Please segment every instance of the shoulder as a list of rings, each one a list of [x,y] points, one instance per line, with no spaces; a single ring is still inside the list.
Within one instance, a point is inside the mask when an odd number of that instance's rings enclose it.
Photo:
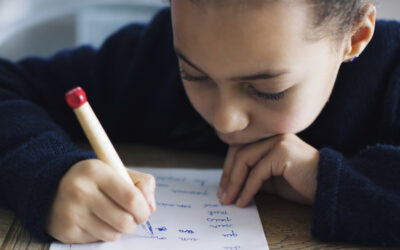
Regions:
[[[143,36],[152,36],[160,35],[160,31],[166,31],[172,33],[171,16],[170,11],[170,7],[164,8],[159,10],[152,18],[149,23],[132,23],[125,26],[115,32],[108,40],[123,40],[136,39]]]
[[[400,140],[400,78],[400,21],[379,20],[376,24],[376,30],[370,48],[366,51],[368,60],[372,66],[370,75],[374,73],[381,75],[379,84],[382,88],[382,94],[380,124],[380,136],[383,142],[392,143],[398,143]]]

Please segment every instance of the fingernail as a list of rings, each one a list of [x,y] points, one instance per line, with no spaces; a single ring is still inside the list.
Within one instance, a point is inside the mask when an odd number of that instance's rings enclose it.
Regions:
[[[155,199],[153,194],[151,197],[150,195],[150,200],[149,201],[152,212],[154,212],[156,209],[156,204]]]
[[[236,202],[236,206],[241,207],[242,205],[243,200],[241,196]]]
[[[220,186],[217,193],[217,197],[220,198],[221,198],[222,190],[222,189]]]
[[[224,202],[226,198],[227,195],[226,192],[223,192],[221,196],[221,201],[223,201]]]

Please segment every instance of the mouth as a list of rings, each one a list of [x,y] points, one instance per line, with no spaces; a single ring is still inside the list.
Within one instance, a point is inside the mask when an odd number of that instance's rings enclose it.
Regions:
[[[268,136],[257,139],[249,140],[245,140],[247,141],[237,139],[232,137],[233,136],[229,137],[221,134],[217,132],[217,134],[221,141],[222,141],[227,144],[231,146],[243,146],[249,144],[266,139],[273,137],[273,134],[272,136]]]
[[[241,146],[251,143],[251,141],[242,141],[229,137],[222,135],[218,133],[217,132],[219,139],[220,137],[220,140],[227,144],[231,146]]]

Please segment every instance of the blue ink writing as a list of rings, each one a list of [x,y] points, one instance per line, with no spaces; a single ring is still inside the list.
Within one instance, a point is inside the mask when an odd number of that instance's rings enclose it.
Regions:
[[[204,187],[205,183],[205,180],[199,179],[194,179],[195,184],[196,183],[199,183],[200,185],[200,186]]]
[[[164,183],[157,183],[156,186],[159,187],[169,187],[169,185]]]
[[[210,216],[219,215],[226,215],[229,213],[225,210],[216,210],[212,211],[208,211],[208,212]]]
[[[186,208],[191,208],[192,206],[188,204],[179,204],[171,203],[157,202],[157,206],[162,207],[171,207]]]
[[[233,230],[231,232],[233,233],[223,234],[222,235],[223,237],[228,238],[234,238],[238,237],[238,233],[237,235]]]
[[[223,228],[230,227],[228,228],[232,227],[232,224],[220,224],[216,225],[208,225],[212,228]]]
[[[183,190],[175,189],[171,189],[172,192],[175,193],[187,194],[194,195],[208,195],[208,191],[207,190],[201,191],[193,191]]]
[[[228,222],[232,220],[228,217],[224,218],[207,218],[207,221],[210,222]]]
[[[163,227],[156,228],[156,230],[161,231],[167,231],[167,229],[164,225]]]
[[[161,181],[166,181],[181,182],[186,182],[186,177],[180,178],[176,177],[164,176],[156,176],[156,180]]]
[[[181,233],[185,233],[194,234],[194,231],[189,229],[190,230],[186,230],[181,229],[177,230]]]
[[[198,239],[197,238],[193,238],[179,237],[181,238],[177,238],[183,241],[198,241]]]
[[[237,250],[241,248],[240,246],[230,246],[228,247],[224,247],[224,249],[231,250]]]
[[[223,207],[223,205],[219,204],[204,204],[204,208],[212,208],[219,207]]]
[[[168,237],[160,236],[150,235],[152,236],[136,236],[138,237],[151,239],[160,240],[166,240],[167,238]]]

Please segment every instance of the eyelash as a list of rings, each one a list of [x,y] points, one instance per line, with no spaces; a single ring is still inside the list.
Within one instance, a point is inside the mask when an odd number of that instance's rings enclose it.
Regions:
[[[205,76],[197,77],[189,75],[183,70],[181,68],[180,72],[181,78],[184,80],[194,82],[202,82],[211,80],[209,78]]]
[[[251,93],[256,97],[265,100],[278,101],[284,98],[286,94],[287,90],[281,91],[283,92],[275,93],[267,93],[261,92],[257,90],[253,87],[252,86],[250,87]]]
[[[256,89],[252,86],[249,86],[249,87],[251,94],[257,98],[264,100],[278,101],[284,98],[286,94],[287,90],[277,93],[267,93],[261,92]],[[180,72],[181,78],[184,80],[192,82],[203,82],[211,80],[207,77],[205,76],[200,77],[196,77],[189,75],[183,70],[181,68]]]

